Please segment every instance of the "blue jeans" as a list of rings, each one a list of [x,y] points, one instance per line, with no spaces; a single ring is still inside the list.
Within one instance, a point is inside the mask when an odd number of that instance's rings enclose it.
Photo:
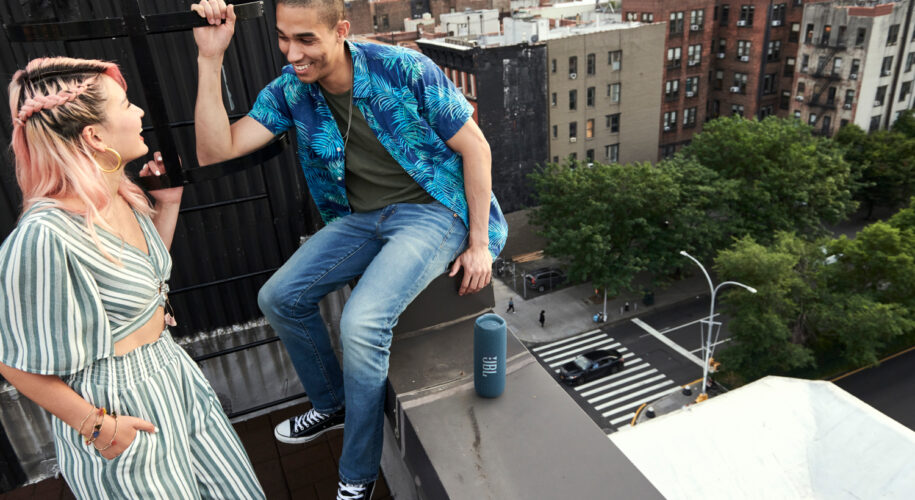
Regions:
[[[327,413],[346,407],[343,448],[339,468],[340,479],[348,483],[365,483],[377,479],[383,440],[383,408],[392,332],[401,313],[434,278],[443,273],[465,247],[468,232],[459,216],[439,202],[427,204],[394,204],[372,212],[350,214],[331,223],[309,238],[260,290],[258,300],[260,308],[280,337],[315,409]],[[335,355],[318,305],[321,299],[361,275],[344,307],[340,324],[343,359],[342,371]]]

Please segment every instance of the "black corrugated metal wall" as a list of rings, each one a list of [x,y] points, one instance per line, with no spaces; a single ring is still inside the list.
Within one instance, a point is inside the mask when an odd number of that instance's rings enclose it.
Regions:
[[[314,232],[318,220],[294,157],[294,147],[288,147],[279,157],[243,172],[186,187],[172,252],[174,260],[170,298],[180,325],[174,330],[178,336],[242,323],[260,316],[256,303],[257,289],[297,247],[300,236]],[[120,64],[128,83],[128,95],[135,104],[147,108],[136,66],[154,64],[157,69],[166,106],[181,157],[194,158],[193,111],[196,94],[196,48],[190,31],[149,36],[154,61],[135,61],[127,38],[80,42],[12,43],[4,36],[0,40],[0,72],[3,78],[4,103],[8,102],[7,85],[13,73],[31,58],[50,55],[108,59]],[[284,61],[276,46],[273,0],[265,0],[265,17],[239,23],[224,65],[224,100],[231,118],[247,113],[261,87],[278,75]],[[123,0],[9,0],[0,5],[3,23],[57,22],[121,17]],[[7,152],[0,162],[0,239],[4,239],[14,227],[22,200],[15,182],[12,159]],[[187,11],[192,3],[188,0],[139,0],[143,15]],[[8,106],[0,106],[0,132],[4,144],[9,145],[11,129]],[[155,135],[149,131],[143,135],[153,152],[157,148]],[[139,160],[127,170],[135,173],[141,164]]]

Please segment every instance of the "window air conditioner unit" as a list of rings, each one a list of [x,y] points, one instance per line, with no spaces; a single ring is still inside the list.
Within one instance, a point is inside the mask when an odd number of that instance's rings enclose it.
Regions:
[[[671,126],[665,125],[663,129],[665,133],[671,131]]]
[[[692,67],[697,65],[700,64],[700,61],[696,60],[692,60],[688,62],[688,66]]]
[[[746,26],[746,21],[744,20],[738,20],[737,22],[737,26],[740,27]]]
[[[742,55],[744,56],[740,56],[740,61],[743,62],[749,62],[749,56],[747,55]]]
[[[690,30],[693,31],[700,31],[701,27],[701,26],[697,24],[694,24],[690,25]]]
[[[569,78],[574,80],[575,79],[577,78],[577,73],[569,73]]]
[[[774,28],[775,27],[781,26],[782,22],[781,20],[773,20],[771,24]]]
[[[857,73],[851,73],[850,72],[849,79],[856,80],[858,76]]]
[[[891,70],[886,70],[882,71],[882,76],[890,76],[891,72]]]
[[[569,140],[570,143],[575,143],[577,142],[577,138],[575,137],[570,137]]]
[[[730,87],[730,92],[735,93],[739,93],[741,89],[741,87],[739,86],[734,86]]]
[[[803,102],[804,100],[804,96],[802,95],[798,95],[794,98],[799,102]]]
[[[720,59],[724,59],[726,56],[725,52],[720,52],[717,54],[717,58]]]
[[[852,109],[852,103],[845,103],[843,107],[844,109],[848,110]]]
[[[692,91],[687,91],[685,94],[687,98],[690,98],[694,97],[695,93]]]

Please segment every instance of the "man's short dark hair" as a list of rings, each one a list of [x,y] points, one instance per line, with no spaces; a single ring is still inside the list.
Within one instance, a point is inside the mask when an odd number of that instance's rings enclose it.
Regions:
[[[345,9],[344,0],[276,0],[276,5],[284,5],[297,7],[314,8],[319,11],[319,19],[329,27],[334,28],[338,22],[345,19]]]

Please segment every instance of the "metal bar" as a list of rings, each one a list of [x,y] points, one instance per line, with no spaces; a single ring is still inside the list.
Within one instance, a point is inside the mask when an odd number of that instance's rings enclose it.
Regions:
[[[223,284],[244,279],[274,272],[279,269],[277,266],[259,271],[242,275],[238,275],[232,277],[189,286],[177,289],[170,290],[168,295],[174,295],[207,287],[209,286]]]
[[[223,162],[195,168],[187,169],[183,171],[184,177],[188,182],[193,183],[209,180],[241,171],[263,163],[271,159],[280,154],[289,142],[288,134],[284,133],[276,137],[272,142],[248,155]]]
[[[126,25],[124,17],[83,21],[52,23],[36,23],[3,25],[11,42],[66,41],[88,40],[130,36],[130,28]],[[158,34],[185,30],[207,25],[206,19],[191,11],[141,16],[143,31],[148,34]],[[264,13],[263,1],[257,1],[234,5],[238,21],[262,17]]]
[[[206,360],[225,355],[272,343],[281,340],[277,336],[268,338],[222,350],[198,356],[193,358],[194,361],[199,363]]]
[[[298,394],[260,405],[244,410],[227,414],[227,417],[230,419],[252,413],[275,406],[307,396],[308,395],[304,392]]]
[[[238,204],[268,198],[268,194],[259,194],[261,195],[256,195],[229,200],[194,206],[193,207],[183,208],[180,211],[181,214],[225,206]]]

